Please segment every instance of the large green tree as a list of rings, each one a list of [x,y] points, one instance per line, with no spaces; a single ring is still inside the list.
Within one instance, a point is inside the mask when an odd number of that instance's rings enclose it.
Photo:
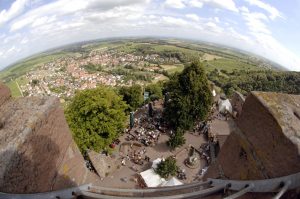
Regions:
[[[77,93],[71,102],[66,111],[66,117],[73,134],[73,136],[81,151],[85,153],[87,149],[92,149],[98,152],[102,149],[106,148],[113,140],[117,138],[124,128],[126,119],[125,110],[128,106],[126,104],[119,95],[115,93],[115,91],[110,88],[106,87],[98,87],[98,88],[89,90],[85,90]]]
[[[167,84],[165,89],[167,92],[169,100],[166,102],[165,107],[164,115],[169,124],[176,129],[179,128],[186,130],[190,129],[194,124],[194,120],[204,120],[210,110],[212,102],[212,95],[206,75],[202,65],[199,61],[193,61],[190,65],[186,67],[180,74],[175,74]]]
[[[129,87],[126,87],[124,86],[120,88],[119,93],[123,96],[123,100],[129,105],[129,110],[132,111],[136,110],[139,107],[143,104],[143,102],[142,87],[139,85],[133,85]]]

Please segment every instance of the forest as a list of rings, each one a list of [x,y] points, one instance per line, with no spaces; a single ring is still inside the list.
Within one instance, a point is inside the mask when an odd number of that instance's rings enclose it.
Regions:
[[[271,70],[252,71],[248,71],[240,70],[241,71],[234,70],[233,72],[229,72],[225,70],[218,70],[216,69],[209,73],[208,74],[208,79],[214,83],[218,87],[222,88],[226,95],[230,96],[235,89],[245,95],[251,91],[258,91],[279,92],[291,94],[300,94],[300,72],[275,71]]]

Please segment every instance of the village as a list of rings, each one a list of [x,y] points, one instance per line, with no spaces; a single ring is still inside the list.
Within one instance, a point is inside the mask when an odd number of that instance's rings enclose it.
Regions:
[[[241,108],[245,98],[240,94],[236,92],[231,99],[226,99],[225,95],[218,95],[213,89],[214,103],[209,116],[206,121],[199,121],[195,123],[194,129],[185,133],[186,144],[173,150],[167,144],[168,138],[173,134],[172,130],[167,127],[162,118],[162,113],[164,101],[160,100],[147,104],[132,113],[130,119],[130,126],[119,139],[115,140],[110,146],[112,153],[97,153],[89,150],[88,155],[90,162],[87,162],[89,169],[101,177],[99,185],[104,187],[121,188],[139,188],[152,187],[173,186],[197,182],[202,180],[210,164],[216,159],[217,155],[229,134],[236,129],[234,120],[241,112]],[[174,158],[179,168],[176,175],[164,178],[157,174],[156,170],[159,163],[169,157]]]
[[[63,57],[42,65],[36,70],[28,72],[23,78],[25,78],[27,83],[19,86],[24,96],[55,96],[65,100],[74,96],[76,90],[81,90],[94,88],[98,85],[117,86],[130,86],[133,84],[137,84],[144,85],[150,82],[159,80],[164,77],[163,72],[163,68],[159,66],[159,64],[168,63],[180,63],[179,59],[173,58],[160,57],[158,54],[142,55],[138,55],[126,53],[104,48],[99,50],[93,50],[87,55],[73,56]]]

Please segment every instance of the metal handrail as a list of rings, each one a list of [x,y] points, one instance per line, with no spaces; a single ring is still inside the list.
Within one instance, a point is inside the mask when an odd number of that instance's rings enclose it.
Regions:
[[[204,186],[209,185],[213,182],[208,180],[208,181],[193,183],[175,186],[163,187],[152,188],[138,189],[125,189],[113,188],[105,187],[93,186],[89,187],[89,191],[92,192],[98,192],[98,193],[107,191],[111,192],[120,193],[151,193],[159,191],[159,192],[178,191],[186,189],[194,188],[198,188]]]
[[[92,185],[91,184],[88,184],[80,186],[61,190],[60,190],[49,192],[40,193],[24,194],[20,194],[2,193],[0,191],[0,199],[71,199],[75,197],[75,195],[80,195],[84,190],[88,190],[88,187]]]
[[[254,187],[254,186],[255,185],[251,184],[242,189],[238,192],[229,196],[224,198],[225,199],[234,199],[240,197],[245,194],[251,191]]]
[[[108,199],[112,198],[121,199],[128,198],[165,199],[194,198],[204,197],[213,194],[222,190],[226,190],[237,191],[237,193],[227,197],[230,199],[235,198],[250,192],[266,193],[271,192],[278,192],[274,199],[280,198],[286,191],[300,187],[300,173],[299,173],[277,178],[260,180],[250,180],[246,181],[234,180],[208,179],[208,181],[171,187],[164,187],[144,189],[122,189],[98,187],[91,184],[84,185],[77,187],[71,188],[50,192],[31,194],[18,194],[0,193],[0,198],[4,199],[71,199],[76,198],[76,196],[81,196],[84,198],[97,198]],[[190,191],[187,193],[183,193],[185,189]],[[156,196],[151,196],[151,193],[155,193]],[[148,196],[142,195],[148,192]],[[130,197],[127,193],[131,193]],[[160,195],[159,193],[165,193]],[[165,195],[167,193],[170,195]],[[111,193],[104,193],[109,192]]]
[[[234,191],[238,191],[242,189],[247,185],[253,184],[254,186],[252,190],[249,192],[278,192],[282,186],[283,182],[285,185],[289,180],[291,185],[287,188],[290,189],[294,189],[300,187],[300,172],[298,173],[282,177],[260,180],[246,180],[248,181],[232,180],[213,179],[209,179],[207,180],[212,181],[212,186],[217,186],[227,184],[231,184],[231,186],[229,189]]]
[[[211,195],[212,194],[217,193],[221,191],[223,191],[226,186],[218,186],[214,187],[198,191],[194,192],[186,193],[184,194],[178,193],[175,195],[165,196],[161,196],[137,197],[133,197],[135,196],[130,197],[126,197],[111,195],[106,195],[88,192],[83,192],[82,194],[83,198],[90,199],[125,199],[123,198],[130,199],[175,199],[194,198],[199,198]]]

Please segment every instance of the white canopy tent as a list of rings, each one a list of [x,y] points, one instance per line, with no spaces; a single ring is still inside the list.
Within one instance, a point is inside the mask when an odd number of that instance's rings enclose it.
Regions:
[[[149,169],[140,173],[140,175],[143,179],[147,187],[157,187],[161,185],[162,184],[166,183],[166,180],[165,179],[160,177],[157,173],[155,173],[154,169],[150,168],[152,169]]]
[[[228,99],[224,100],[222,100],[220,99],[218,103],[218,109],[220,113],[224,113],[229,112],[231,115],[232,113],[232,106],[229,100]]]
[[[183,185],[183,183],[176,178],[174,177],[171,178],[171,179],[162,185],[163,187],[170,186],[174,186]]]
[[[168,186],[174,186],[181,185],[184,184],[177,179],[178,178],[173,177],[168,181],[167,181],[163,178],[162,178],[155,172],[155,168],[156,170],[158,164],[165,159],[157,158],[152,163],[152,168],[147,170],[140,173],[140,175],[144,181],[147,187],[151,187]]]

